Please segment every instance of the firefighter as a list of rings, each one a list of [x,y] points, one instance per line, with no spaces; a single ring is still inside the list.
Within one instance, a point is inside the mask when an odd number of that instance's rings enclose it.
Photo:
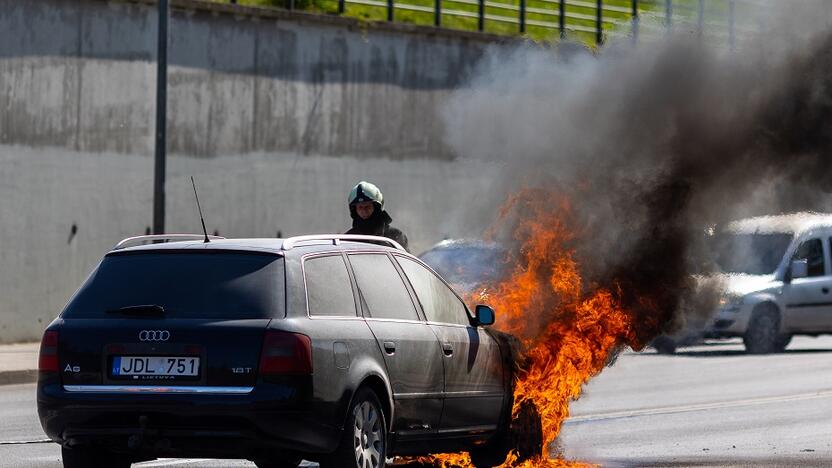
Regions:
[[[374,184],[362,181],[352,188],[348,198],[349,211],[353,221],[352,228],[345,234],[355,234],[381,236],[394,240],[407,250],[408,240],[404,233],[398,229],[390,226],[392,219],[387,212],[383,210],[384,202],[382,192]]]

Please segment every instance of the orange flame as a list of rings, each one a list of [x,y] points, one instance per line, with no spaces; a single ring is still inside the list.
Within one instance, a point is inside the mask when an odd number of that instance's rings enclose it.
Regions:
[[[584,284],[573,244],[579,237],[590,235],[577,229],[571,205],[566,197],[554,192],[526,189],[513,196],[502,208],[496,226],[507,224],[514,227],[513,235],[520,248],[509,260],[515,266],[508,278],[486,288],[487,300],[498,313],[497,328],[520,338],[525,347],[525,362],[516,378],[514,413],[524,401],[532,400],[541,414],[545,453],[519,464],[513,452],[502,466],[539,467],[592,466],[583,463],[550,458],[547,447],[558,438],[563,422],[569,417],[569,402],[578,398],[585,383],[602,370],[610,358],[625,344],[637,343],[632,316],[625,311],[617,300],[619,291]],[[472,466],[468,454],[441,454],[418,458],[419,462],[444,468]],[[486,236],[492,238],[498,229],[494,227]]]

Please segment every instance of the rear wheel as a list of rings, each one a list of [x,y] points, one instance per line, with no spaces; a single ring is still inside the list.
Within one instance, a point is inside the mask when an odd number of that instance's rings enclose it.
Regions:
[[[787,343],[779,333],[779,318],[776,310],[771,307],[764,307],[755,311],[744,337],[743,341],[747,352],[753,354],[764,354],[782,351]]]
[[[387,447],[387,428],[386,421],[379,398],[375,393],[366,388],[361,388],[354,396],[340,443],[335,452],[321,460],[321,468],[382,468],[386,465]]]
[[[62,458],[64,468],[129,468],[132,464],[130,460],[102,449],[98,449],[90,447],[80,447],[76,448],[62,448]]]

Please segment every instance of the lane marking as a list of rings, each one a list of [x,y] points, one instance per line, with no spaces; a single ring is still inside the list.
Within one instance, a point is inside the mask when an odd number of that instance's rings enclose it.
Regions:
[[[809,400],[832,397],[832,389],[823,391],[801,394],[771,397],[765,397],[719,402],[686,405],[672,406],[634,410],[627,410],[615,412],[590,414],[572,417],[566,420],[565,423],[574,423],[646,416],[682,413],[728,408],[762,405],[774,403]]]

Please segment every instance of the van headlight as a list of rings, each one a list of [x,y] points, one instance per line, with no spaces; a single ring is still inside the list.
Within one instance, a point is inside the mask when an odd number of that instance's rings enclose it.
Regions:
[[[731,296],[727,297],[722,297],[719,301],[719,309],[724,312],[735,313],[739,311],[741,307],[743,299],[742,297]]]

